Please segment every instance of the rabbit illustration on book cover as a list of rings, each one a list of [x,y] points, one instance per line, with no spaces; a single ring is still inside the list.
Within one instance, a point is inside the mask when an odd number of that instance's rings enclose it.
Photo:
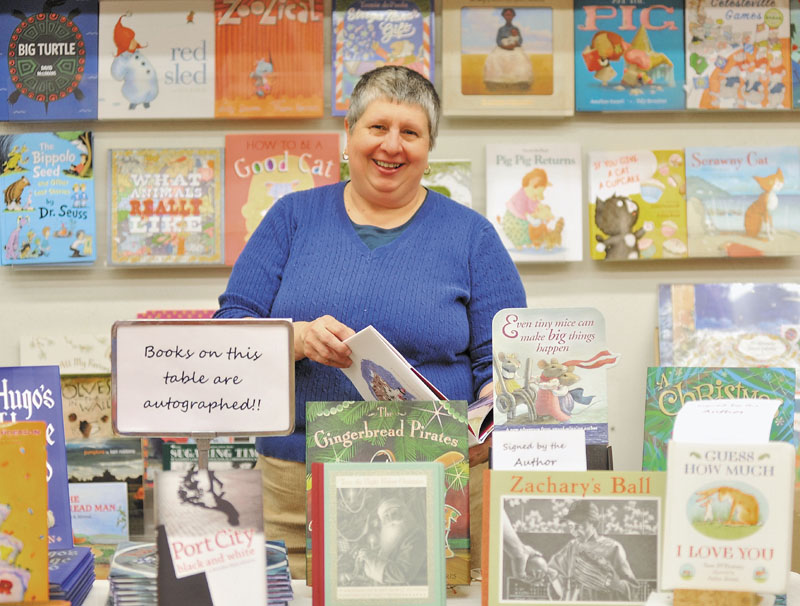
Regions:
[[[776,172],[765,177],[753,176],[763,191],[763,192],[747,209],[744,216],[744,226],[747,237],[758,238],[763,226],[767,240],[773,240],[775,235],[772,213],[777,207],[779,202],[777,192],[781,190],[784,184],[784,177],[782,171],[779,167]]]
[[[719,486],[707,490],[697,492],[698,500],[701,504],[710,502],[713,496],[717,497],[718,501],[727,503],[730,507],[727,517],[720,523],[729,526],[756,526],[759,521],[759,505],[756,497],[750,494],[729,486]]]

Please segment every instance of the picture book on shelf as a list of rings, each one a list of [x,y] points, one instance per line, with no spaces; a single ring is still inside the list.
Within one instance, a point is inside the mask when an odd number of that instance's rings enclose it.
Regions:
[[[290,4],[264,2],[260,0],[213,0],[216,44],[216,78],[214,94],[214,115],[218,118],[298,118],[319,117],[323,116],[324,94],[323,1],[319,0]]]
[[[800,149],[795,146],[777,147],[690,147],[686,149],[687,209],[689,257],[712,257],[739,256],[746,257],[800,255]]]
[[[97,119],[98,75],[98,0],[65,0],[58,2],[46,2],[42,0],[19,0],[12,2],[4,2],[0,12],[0,90],[4,93],[0,99],[0,119],[14,121],[92,120]]]
[[[331,17],[331,76],[331,115],[342,116],[346,114],[353,89],[362,74],[385,65],[398,65],[408,67],[434,82],[434,17],[433,0],[334,0]]]
[[[589,238],[592,259],[621,260],[681,258],[687,257],[686,184],[683,149],[616,152],[590,152],[588,159],[588,176]]]
[[[486,190],[487,202],[486,215],[497,230],[514,262],[578,261],[582,259],[583,241],[581,154],[580,146],[575,144],[536,145],[531,144],[486,144]]]
[[[215,48],[213,0],[171,0],[168,4],[157,0],[104,0],[100,2],[99,25],[99,68],[98,118],[102,120],[115,119],[127,120],[169,118],[214,118]]]
[[[25,335],[21,336],[19,345],[20,363],[24,366],[47,365],[54,365],[59,367],[62,374],[67,375],[90,374],[111,374],[111,353],[110,334],[107,332],[94,334],[63,334]]]
[[[684,2],[675,0],[655,4],[619,4],[612,1],[576,0],[574,7],[575,31],[575,93],[576,111],[632,111],[683,110],[685,106],[684,37]]]
[[[112,422],[112,401],[111,374],[87,375],[67,375],[61,374],[62,407],[64,422],[65,440],[70,441],[80,441],[90,439],[102,439],[114,437]]]
[[[77,131],[9,134],[0,135],[0,188],[4,193],[5,202],[0,218],[0,243],[2,247],[2,265],[77,264],[90,264],[96,260],[96,239],[92,133]]]
[[[338,182],[340,157],[339,136],[333,133],[294,134],[290,133],[264,133],[260,134],[237,134],[227,135],[225,141],[225,215],[224,259],[226,265],[232,266],[238,257],[247,241],[270,207],[279,199],[289,193]]]
[[[222,231],[223,219],[223,149],[180,148],[164,149],[113,149],[109,150],[110,263],[138,266],[151,265],[192,265],[221,264],[223,259]]]
[[[443,541],[445,554],[446,578],[448,584],[468,585],[470,581],[469,548],[469,461],[467,429],[467,402],[458,400],[410,401],[389,401],[307,402],[306,451],[308,512],[311,512],[312,463],[319,463],[436,461],[443,465],[444,510],[445,524]],[[311,579],[315,559],[311,547],[314,519],[312,513],[307,513],[307,579]]]

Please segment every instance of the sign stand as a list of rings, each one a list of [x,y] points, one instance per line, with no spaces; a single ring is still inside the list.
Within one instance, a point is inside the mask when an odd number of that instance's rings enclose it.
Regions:
[[[198,452],[198,469],[203,470],[207,470],[208,466],[211,438],[204,438],[196,437],[195,440]]]

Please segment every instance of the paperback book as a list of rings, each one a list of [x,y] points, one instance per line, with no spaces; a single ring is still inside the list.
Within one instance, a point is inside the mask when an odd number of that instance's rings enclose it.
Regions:
[[[113,149],[109,151],[109,174],[110,232],[109,263],[116,265],[150,266],[155,265],[202,265],[221,264],[223,259],[222,229],[223,223],[223,154],[222,149],[182,148],[166,149]]]
[[[65,375],[61,374],[62,407],[63,411],[65,438],[68,442],[92,439],[105,439],[114,437],[112,422],[112,399],[111,378],[110,374],[93,375]]]
[[[581,156],[580,146],[576,144],[544,145],[514,144],[487,144],[486,149],[486,182],[487,216],[497,230],[512,259],[517,262],[562,261],[578,261],[582,259],[583,235]]]

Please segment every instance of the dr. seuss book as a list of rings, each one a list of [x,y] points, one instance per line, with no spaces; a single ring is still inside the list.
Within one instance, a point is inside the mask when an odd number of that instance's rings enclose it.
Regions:
[[[469,584],[469,472],[467,426],[467,404],[463,401],[415,401],[308,402],[307,407],[306,448],[307,486],[309,502],[307,511],[311,513],[311,464],[317,462],[391,462],[436,461],[444,466],[444,508],[445,524],[443,542],[446,561],[447,584]],[[311,571],[317,560],[311,553],[312,514],[307,514],[307,580],[312,578]]]
[[[754,256],[779,256],[800,254],[800,149],[794,146],[779,147],[738,147],[728,148],[708,147],[686,148],[686,155],[688,245],[690,257]]]
[[[246,604],[265,604],[267,600],[265,571],[266,567],[266,553],[264,541],[260,470],[203,470],[191,469],[184,471],[163,471],[157,475],[155,487],[158,557],[158,603],[164,605],[178,604],[188,599],[190,603],[215,605]]]
[[[223,174],[223,149],[180,148],[166,149],[113,149],[109,151],[109,193],[111,236],[109,255],[111,264],[142,265],[163,265],[168,264],[191,265],[222,264]]]
[[[47,460],[48,524],[49,546],[55,548],[73,547],[72,532],[69,510],[69,499],[67,479],[67,461],[66,457],[59,370],[58,366],[20,366],[0,368],[0,422],[35,421],[44,421],[47,425]]]
[[[338,182],[340,155],[338,134],[296,134],[264,133],[227,135],[225,146],[225,264],[232,266],[249,238],[273,203],[288,193]]]
[[[2,247],[2,265],[19,265],[68,263],[87,264],[96,260],[95,208],[92,133],[73,131],[69,132],[52,132],[0,135],[0,189],[4,194],[4,204],[0,219],[0,243]]]
[[[660,559],[666,475],[662,472],[602,471],[547,472],[543,471],[486,471],[484,477],[483,533],[487,540],[482,553],[483,584],[482,590],[484,606],[515,603],[523,606],[548,603],[591,604],[643,604],[657,587]]]
[[[757,399],[767,401],[779,400],[781,403],[775,414],[770,431],[770,440],[793,443],[793,422],[795,407],[795,373],[793,369],[785,368],[751,367],[727,368],[700,366],[682,367],[661,366],[648,368],[645,403],[642,470],[665,470],[667,463],[667,443],[671,441],[677,414],[685,404],[701,400],[736,399]]]
[[[99,29],[99,82],[98,115],[99,119],[210,118],[214,116],[215,50],[213,0],[172,0],[167,3],[156,0],[103,0],[100,4]]]
[[[374,604],[377,596],[393,605],[444,606],[446,586],[444,566],[444,544],[441,539],[444,530],[443,493],[445,484],[443,465],[431,462],[399,462],[386,465],[367,463],[315,463],[312,469],[314,480],[313,514],[315,522],[313,530],[314,551],[313,606],[354,606]]]
[[[227,118],[280,118],[321,117],[323,113],[323,0],[311,0],[291,3],[259,0],[214,0],[214,13],[216,40],[215,116]]]
[[[497,230],[512,259],[517,262],[542,261],[577,261],[582,259],[583,243],[581,153],[579,145],[487,144],[486,149],[486,176],[487,216]]]
[[[796,109],[800,107],[800,29],[797,28],[800,24],[800,0],[790,0],[791,30],[791,52],[790,56],[791,62],[792,86],[792,95],[793,93],[792,107]]]
[[[45,365],[52,365],[59,366],[61,372],[66,375],[91,374],[107,374],[111,372],[111,349],[110,334],[107,332],[95,334],[60,334],[24,335],[20,337],[20,361],[22,366]]]
[[[630,111],[681,110],[685,109],[684,74],[684,27],[683,2],[672,0],[655,4],[640,0],[622,4],[608,0],[575,0],[575,95],[577,111]]]
[[[44,601],[48,599],[48,507],[46,457],[46,424],[41,421],[0,422],[0,589],[0,602]]]
[[[590,152],[589,157],[589,190],[588,194],[590,251],[593,259],[621,260],[686,257],[688,252],[687,243],[684,154],[682,150],[647,150],[623,152]]]
[[[0,117],[10,121],[92,120],[97,118],[98,70],[98,0],[66,0],[59,2],[43,0],[8,0],[0,10],[0,89],[5,93],[0,100]]]
[[[687,109],[788,109],[792,107],[792,78],[790,52],[790,21],[789,0],[744,0],[734,3],[716,2],[708,0],[687,0],[685,8],[685,41]]]
[[[782,593],[786,591],[789,579],[794,471],[794,451],[790,444],[772,442],[761,444],[699,444],[672,441],[668,448],[667,483],[663,561],[661,583],[663,589],[696,589]]]
[[[62,406],[63,412],[65,437],[66,441],[81,441],[89,439],[101,439],[114,437],[112,425],[112,405],[111,374],[87,375],[61,375],[61,380]]]
[[[75,543],[86,546],[97,544],[116,545],[129,539],[129,525],[127,487],[124,482],[98,482],[94,483],[69,483],[70,507]]]
[[[608,404],[606,370],[617,362],[618,357],[607,349],[604,318],[595,308],[508,308],[499,311],[494,317],[492,326],[495,429],[505,426],[570,426],[585,430],[587,443],[608,444]]]
[[[353,89],[362,74],[373,69],[387,65],[398,65],[407,67],[421,74],[433,82],[434,53],[433,0],[334,0],[331,19],[332,65],[331,106],[333,115],[341,116],[346,114]]]

